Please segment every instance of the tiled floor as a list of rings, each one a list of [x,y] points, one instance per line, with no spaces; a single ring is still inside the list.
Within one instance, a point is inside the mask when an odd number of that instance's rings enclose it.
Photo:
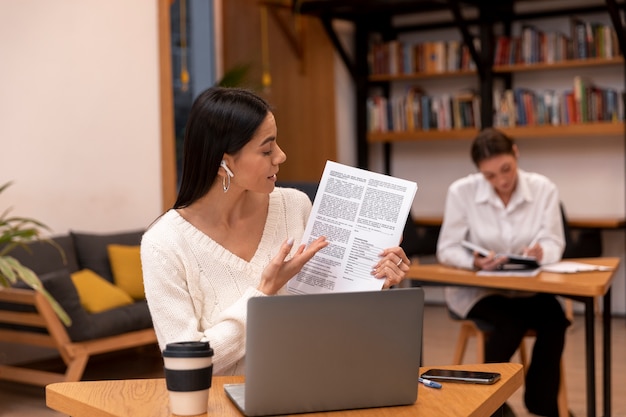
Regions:
[[[159,351],[155,348],[99,357],[92,360],[87,369],[84,379],[108,379],[158,377],[162,376],[162,364]],[[428,305],[425,310],[424,347],[424,364],[428,366],[449,364],[452,357],[459,325],[449,319],[445,308],[439,305]],[[569,330],[564,359],[566,367],[566,373],[569,407],[577,417],[586,416],[585,364],[584,355],[584,330],[582,316],[576,316],[575,323]],[[57,417],[62,415],[45,407],[45,392],[44,388],[0,381],[0,417],[24,417],[28,416]],[[622,318],[614,318],[612,325],[612,376],[612,416],[617,417],[626,417],[626,337],[626,320]],[[522,402],[523,389],[519,389],[508,402],[519,417],[528,417],[533,415],[527,413]],[[598,359],[596,363],[598,381],[601,381],[601,367],[600,322],[598,318],[596,345],[596,351]],[[474,345],[470,344],[464,362],[471,363],[475,355]],[[602,399],[598,393],[597,403],[598,407],[597,415],[602,416]],[[599,389],[602,383],[598,382]]]

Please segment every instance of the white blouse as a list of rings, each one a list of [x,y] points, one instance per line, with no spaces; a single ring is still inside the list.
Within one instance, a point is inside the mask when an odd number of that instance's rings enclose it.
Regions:
[[[524,249],[537,243],[541,245],[543,252],[542,264],[552,263],[560,260],[565,247],[565,242],[558,189],[548,178],[540,174],[518,170],[518,183],[509,203],[506,207],[481,173],[474,173],[455,181],[448,189],[443,221],[437,245],[437,258],[440,263],[459,268],[473,269],[473,254],[460,245],[464,239],[498,253],[522,254]],[[475,303],[489,294],[498,293],[514,296],[528,295],[524,293],[472,287],[446,287],[445,291],[446,301],[450,309],[461,317],[465,317]]]

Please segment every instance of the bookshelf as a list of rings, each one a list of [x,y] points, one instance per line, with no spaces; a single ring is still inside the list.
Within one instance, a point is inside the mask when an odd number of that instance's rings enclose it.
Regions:
[[[368,123],[367,142],[372,143],[389,143],[407,141],[472,139],[483,121],[486,125],[490,123],[515,137],[538,138],[566,137],[592,135],[598,137],[621,134],[624,127],[624,110],[621,101],[622,91],[612,87],[600,87],[592,78],[578,75],[573,77],[568,88],[558,92],[554,89],[541,91],[526,87],[516,87],[512,79],[513,75],[534,73],[538,77],[544,77],[545,72],[557,77],[567,71],[611,67],[615,72],[624,66],[624,60],[617,48],[617,42],[605,42],[604,38],[590,38],[589,44],[596,43],[604,48],[601,52],[607,56],[580,58],[571,52],[576,48],[570,38],[562,35],[567,53],[556,60],[548,54],[547,40],[539,48],[539,42],[518,42],[516,62],[511,64],[494,64],[489,70],[496,76],[501,76],[504,80],[499,87],[492,87],[493,95],[494,116],[491,121],[489,107],[479,105],[491,86],[483,86],[481,96],[474,89],[431,96],[421,85],[444,79],[451,80],[448,89],[453,90],[453,80],[479,73],[471,69],[454,70],[459,61],[458,46],[454,49],[451,42],[393,41],[375,44],[369,56],[370,70],[375,73],[368,76],[371,90],[378,89],[368,100]],[[405,87],[399,94],[380,87],[385,82],[391,85],[402,82]],[[536,62],[522,64],[521,49],[528,55],[537,55]],[[610,26],[595,22],[596,27],[614,38],[615,33]],[[535,32],[545,40],[558,32],[546,33],[535,27]],[[441,44],[440,53],[422,52],[434,49],[431,44]],[[593,25],[577,17],[577,21],[590,27]],[[493,60],[509,58],[508,52]],[[487,113],[487,118],[482,118],[481,111]],[[411,83],[419,81],[421,86]]]
[[[522,13],[513,9],[518,5],[534,5],[542,2],[512,0],[504,1],[497,4],[484,0],[457,2],[389,0],[364,0],[357,2],[346,0],[327,1],[321,0],[303,0],[295,3],[301,13],[314,15],[320,18],[330,38],[355,82],[356,110],[356,130],[357,164],[364,169],[369,167],[369,145],[380,143],[384,144],[384,172],[391,173],[391,145],[398,142],[445,140],[452,141],[471,140],[478,130],[472,128],[445,130],[369,132],[367,101],[374,86],[388,96],[393,83],[417,80],[451,80],[463,77],[478,78],[477,94],[481,96],[481,126],[493,126],[495,121],[490,117],[493,107],[493,89],[497,79],[503,79],[505,83],[511,85],[511,75],[532,72],[549,72],[569,70],[577,68],[610,67],[625,71],[623,52],[626,41],[619,14],[624,5],[612,0],[601,2],[586,2],[555,1],[551,8],[527,8]],[[575,59],[550,63],[515,64],[493,66],[493,55],[496,45],[495,26],[504,26],[503,33],[509,32],[513,21],[526,21],[556,16],[581,15],[599,12],[608,13],[617,33],[616,42],[622,52],[620,57]],[[369,56],[372,36],[378,36],[384,42],[392,41],[402,34],[413,31],[434,31],[443,28],[458,28],[466,45],[474,44],[474,39],[480,39],[481,49],[469,47],[470,53],[477,68],[455,71],[402,73],[392,74],[370,74],[371,62]],[[598,137],[624,134],[624,122],[602,122],[591,123],[498,127],[515,137],[534,138],[551,138],[592,135]],[[334,19],[352,21],[355,27],[354,54],[352,58],[341,43],[331,24]],[[429,12],[437,17],[426,22],[402,24],[393,23],[398,17]],[[471,27],[480,29],[478,34],[470,34]]]

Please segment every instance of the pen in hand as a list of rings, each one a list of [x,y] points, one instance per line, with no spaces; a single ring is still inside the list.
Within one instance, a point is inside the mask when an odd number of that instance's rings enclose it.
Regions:
[[[522,254],[524,256],[532,256],[537,257],[537,253],[534,252],[537,252],[541,248],[538,244],[538,238],[534,238],[531,242],[524,250]]]
[[[442,388],[442,384],[441,384],[437,382],[426,379],[419,377],[418,381],[426,386],[431,388],[435,388],[439,389]]]

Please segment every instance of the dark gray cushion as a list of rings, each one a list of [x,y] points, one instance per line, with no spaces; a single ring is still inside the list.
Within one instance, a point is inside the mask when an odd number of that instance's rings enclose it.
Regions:
[[[40,278],[44,286],[55,300],[59,303],[72,320],[72,324],[66,329],[72,341],[88,340],[91,325],[90,321],[89,314],[82,306],[76,289],[71,279],[70,272],[66,269],[42,275]]]
[[[89,337],[91,339],[115,335],[137,330],[147,329],[152,327],[152,322],[146,300],[140,300],[129,305],[104,311],[96,314],[89,314],[91,323]]]
[[[71,272],[78,270],[78,265],[74,248],[73,239],[68,235],[62,235],[50,238],[58,247],[46,241],[39,241],[26,244],[26,248],[22,247],[17,247],[8,254],[15,258],[21,263],[35,272],[35,274],[40,275],[57,271],[61,269],[67,269]],[[64,262],[63,253],[65,257]]]
[[[114,281],[107,249],[108,244],[135,245],[139,245],[144,231],[139,230],[129,232],[106,234],[83,233],[71,231],[70,234],[72,237],[77,256],[78,264],[80,269],[90,269],[113,284]]]
[[[70,272],[66,269],[59,270],[39,275],[39,278],[42,282],[45,288],[50,294],[59,304],[72,320],[72,324],[66,329],[71,340],[75,341],[86,340],[90,331],[90,324],[89,315],[86,310],[82,307],[77,291],[70,277]],[[0,309],[15,311],[35,311],[34,307],[17,304],[7,303],[3,303],[0,307]],[[31,288],[21,281],[14,286],[18,288]]]

